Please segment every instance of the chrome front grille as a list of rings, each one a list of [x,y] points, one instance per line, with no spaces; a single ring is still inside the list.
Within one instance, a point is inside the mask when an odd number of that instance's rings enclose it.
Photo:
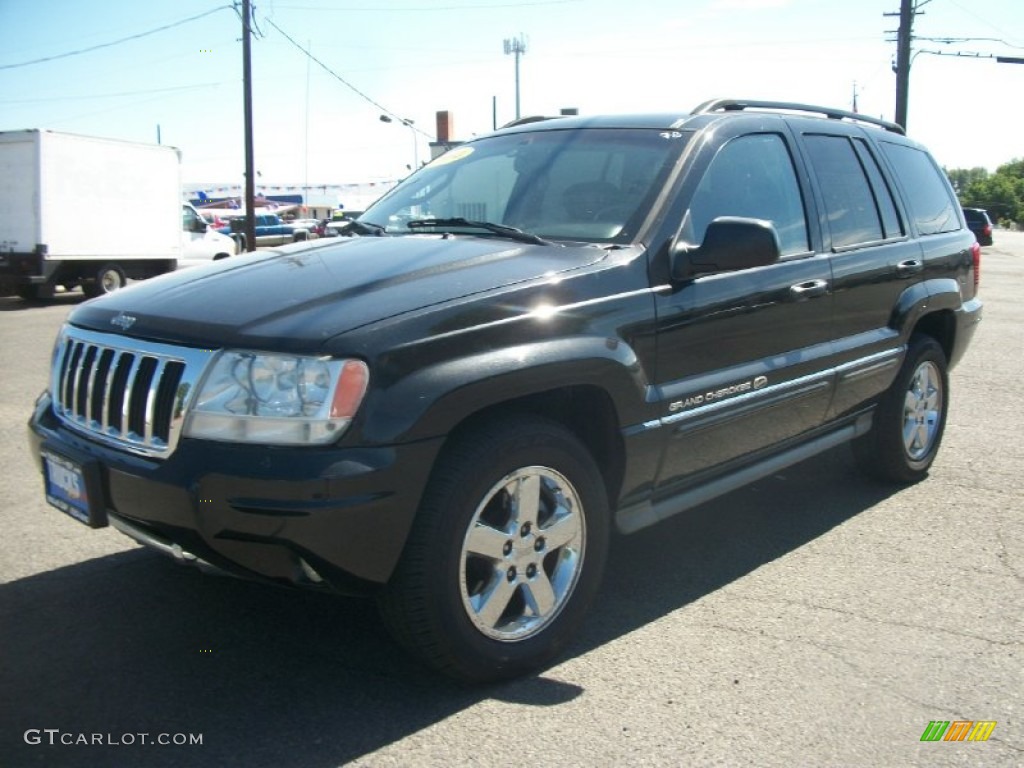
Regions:
[[[55,413],[68,425],[106,443],[146,456],[166,457],[172,453],[177,443],[185,412],[202,371],[214,353],[210,350],[195,350],[65,327],[59,339],[55,354],[51,387]]]

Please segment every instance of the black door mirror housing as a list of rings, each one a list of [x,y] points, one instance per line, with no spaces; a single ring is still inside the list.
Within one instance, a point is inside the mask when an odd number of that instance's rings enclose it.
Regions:
[[[777,233],[771,222],[759,219],[723,216],[715,219],[708,225],[703,243],[697,248],[684,243],[677,244],[673,250],[671,267],[673,279],[684,280],[699,274],[728,271],[735,271],[774,263],[780,258],[781,252]]]

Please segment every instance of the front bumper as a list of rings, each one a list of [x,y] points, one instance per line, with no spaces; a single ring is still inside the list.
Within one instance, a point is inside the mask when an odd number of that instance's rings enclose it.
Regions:
[[[132,455],[97,443],[68,428],[54,415],[49,395],[42,396],[29,423],[29,443],[38,464],[42,450],[89,462],[98,478],[102,526],[109,522],[134,539],[164,552],[248,578],[305,586],[327,587],[343,593],[362,593],[387,581],[400,555],[442,438],[398,446],[364,448],[285,448],[183,439],[169,459],[159,460]]]

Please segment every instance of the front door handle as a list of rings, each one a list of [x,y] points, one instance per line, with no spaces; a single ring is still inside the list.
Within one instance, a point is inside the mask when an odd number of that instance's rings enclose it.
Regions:
[[[924,268],[924,264],[922,260],[918,259],[910,259],[901,262],[896,265],[896,269],[899,276],[904,277],[908,277],[922,272]]]
[[[816,279],[797,284],[791,286],[790,291],[791,300],[802,301],[812,298],[818,297],[826,294],[828,289],[828,281],[824,279]]]

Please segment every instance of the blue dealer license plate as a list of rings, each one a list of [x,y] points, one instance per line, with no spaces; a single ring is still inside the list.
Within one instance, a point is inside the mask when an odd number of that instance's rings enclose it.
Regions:
[[[106,523],[100,519],[99,510],[105,509],[97,495],[100,483],[92,481],[93,475],[90,469],[64,456],[43,449],[42,454],[44,471],[46,500],[53,506],[81,522],[94,527],[100,527]]]

